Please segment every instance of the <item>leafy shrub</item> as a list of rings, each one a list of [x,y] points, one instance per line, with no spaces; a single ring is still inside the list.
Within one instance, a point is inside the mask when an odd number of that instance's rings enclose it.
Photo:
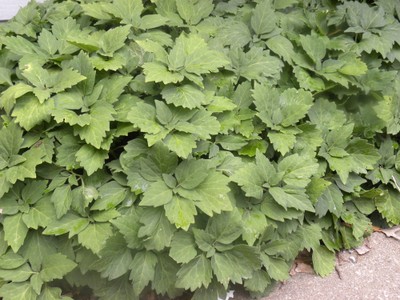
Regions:
[[[100,299],[135,299],[147,288],[174,298],[187,290],[194,292],[193,299],[214,299],[222,297],[230,284],[239,283],[255,294],[265,292],[273,282],[286,279],[291,262],[302,249],[311,251],[315,272],[324,276],[334,269],[335,250],[357,246],[371,229],[370,215],[378,213],[390,224],[400,224],[400,158],[397,140],[400,129],[400,79],[397,71],[400,60],[400,6],[397,0],[376,1],[372,4],[335,0],[181,1],[170,0],[54,1],[38,5],[32,2],[13,19],[0,27],[0,185],[1,229],[0,260],[1,296],[5,299],[69,299],[60,288],[89,286]]]

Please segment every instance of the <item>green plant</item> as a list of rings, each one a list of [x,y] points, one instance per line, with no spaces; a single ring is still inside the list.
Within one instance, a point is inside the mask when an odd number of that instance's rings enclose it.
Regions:
[[[276,281],[287,279],[291,262],[302,249],[311,251],[315,271],[325,276],[334,269],[335,250],[357,246],[371,229],[370,215],[376,211],[390,224],[400,224],[400,157],[397,140],[400,129],[400,79],[398,73],[400,58],[400,5],[397,1],[271,0],[246,1],[172,0],[55,1],[38,4],[32,2],[12,20],[0,26],[0,204],[1,211],[0,250],[0,295],[5,299],[71,299],[64,293],[71,287],[89,286],[100,299],[136,299],[146,287],[174,298],[189,289],[195,299],[215,299],[224,295],[229,285],[239,283],[254,294],[262,294]]]

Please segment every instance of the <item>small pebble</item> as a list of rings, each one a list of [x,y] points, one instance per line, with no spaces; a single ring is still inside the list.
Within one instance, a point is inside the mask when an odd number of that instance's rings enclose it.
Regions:
[[[356,258],[354,256],[350,256],[349,259],[352,263],[356,263]]]

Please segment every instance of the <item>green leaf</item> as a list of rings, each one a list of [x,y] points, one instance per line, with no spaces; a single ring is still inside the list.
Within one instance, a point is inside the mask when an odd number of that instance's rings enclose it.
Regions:
[[[255,210],[247,210],[243,213],[242,220],[243,224],[245,224],[242,229],[243,230],[242,235],[243,239],[247,242],[248,245],[253,246],[257,239],[260,237],[267,227],[268,224],[265,216],[262,212]]]
[[[171,246],[169,253],[169,256],[174,259],[178,263],[187,263],[196,257],[197,254],[195,241],[193,235],[184,231],[177,231],[172,239]],[[0,259],[1,261],[1,256]]]
[[[209,234],[213,236],[217,242],[228,245],[233,243],[237,239],[240,237],[243,231],[242,228],[243,225],[241,216],[237,210],[230,212],[225,212],[215,216],[211,219],[209,221],[207,225],[206,230]]]
[[[261,261],[259,257],[259,254],[255,248],[249,246],[243,245],[236,245],[230,250],[219,253],[214,254],[211,260],[212,269],[219,282],[227,289],[229,282],[236,283],[242,283],[242,278],[250,278],[253,272],[261,268]]]
[[[283,156],[284,155],[290,151],[294,146],[296,142],[296,135],[294,135],[298,132],[291,130],[285,130],[285,132],[276,132],[272,131],[268,132],[268,137],[271,142],[276,150],[280,152]]]
[[[144,195],[140,203],[141,206],[151,206],[156,207],[164,205],[171,202],[173,198],[173,194],[171,189],[166,185],[164,181],[157,181],[159,182],[152,183],[149,187],[144,193]]]
[[[43,259],[42,268],[40,274],[41,279],[45,282],[49,282],[55,279],[61,279],[68,273],[74,269],[77,265],[76,263],[69,259],[64,255],[60,253],[57,253],[52,255],[48,256]]]
[[[170,134],[168,135],[164,141],[164,142],[168,148],[169,149],[174,152],[180,157],[185,158],[187,158],[192,151],[192,149],[196,147],[196,138],[191,134],[184,133],[180,132],[175,132],[177,133]]]
[[[183,187],[185,189],[194,189],[199,185],[206,179],[209,174],[209,166],[205,160],[201,160],[189,159],[181,162],[175,170],[175,176],[179,186]]]
[[[105,160],[107,159],[109,155],[107,151],[103,150],[96,149],[96,148],[90,145],[83,145],[75,154],[77,162],[79,162],[82,167],[84,168],[88,175],[92,175],[95,171],[104,167]]]
[[[134,211],[117,218],[110,221],[119,231],[124,237],[127,243],[128,247],[133,249],[138,248],[141,246],[140,240],[138,236],[138,232],[140,227],[139,219],[139,215]]]
[[[281,259],[272,257],[264,254],[262,256],[262,260],[264,265],[267,270],[269,276],[273,279],[279,281],[283,281],[288,279],[289,275],[289,271],[290,267],[287,262]]]
[[[177,281],[176,286],[181,288],[188,289],[194,291],[202,286],[207,287],[211,283],[212,279],[212,271],[211,264],[210,260],[205,257],[205,255],[200,255],[195,258],[181,267],[177,274]]]
[[[210,216],[212,216],[214,212],[218,214],[224,211],[228,211],[232,210],[232,205],[228,196],[230,189],[228,186],[229,178],[217,172],[212,172],[207,178],[206,180],[193,190],[184,190],[182,189],[177,192],[182,196],[189,199],[195,201],[194,204],[205,213]]]
[[[315,207],[316,214],[322,218],[328,211],[338,217],[341,215],[343,208],[343,196],[339,188],[335,185],[331,184],[326,188],[320,197],[318,197]]]
[[[168,85],[161,91],[161,94],[168,104],[172,104],[175,106],[180,106],[191,109],[201,107],[206,98],[205,94],[194,85],[192,84],[185,84],[180,86]]]
[[[23,246],[21,247],[20,252],[23,256],[27,258],[33,270],[40,270],[40,268],[44,258],[57,252],[55,242],[53,238],[42,235],[39,231],[30,231],[28,234]]]
[[[185,78],[182,74],[174,72],[169,71],[169,69],[164,64],[157,62],[147,62],[142,65],[143,69],[143,73],[145,74],[145,81],[148,82],[162,82],[165,84],[173,83],[177,83],[183,80]]]
[[[23,214],[22,218],[24,222],[28,228],[36,229],[40,226],[41,227],[46,227],[49,223],[53,221],[56,214],[54,207],[50,201],[49,197],[45,197],[38,201],[35,205],[31,207],[28,213]]]
[[[191,25],[195,25],[200,22],[200,20],[204,18],[209,16],[212,11],[214,7],[212,0],[205,0],[201,1],[197,0],[189,0],[187,1],[177,1],[176,4],[177,10],[182,19],[186,21],[187,24]]]
[[[62,296],[62,291],[60,288],[52,287],[45,285],[42,290],[41,294],[39,296],[38,300],[71,300],[71,298],[66,296]]]
[[[13,250],[16,253],[24,243],[26,237],[28,232],[28,228],[23,221],[22,217],[23,215],[21,212],[12,216],[5,216],[3,223],[3,227],[5,234],[4,239]]]
[[[51,55],[54,55],[58,50],[59,43],[56,37],[49,31],[45,29],[43,29],[40,34],[38,38],[38,44],[40,48],[44,50]]]
[[[295,124],[305,117],[313,102],[312,94],[307,91],[294,89],[294,88],[287,89],[281,93],[274,89],[272,89],[265,85],[257,85],[253,91],[253,96],[258,111],[259,111],[258,115],[266,125],[272,128],[277,125],[287,127]]]
[[[41,105],[39,101],[36,97],[32,96],[27,96],[18,100],[13,110],[12,115],[15,119],[17,123],[27,131],[31,130],[34,126],[38,125],[44,121],[50,121],[50,114],[53,108],[54,110],[54,105],[53,101],[49,100],[42,104]]]
[[[43,234],[52,235],[61,235],[69,232],[69,236],[70,238],[76,234],[77,234],[86,228],[90,221],[86,218],[81,217],[73,213],[68,212],[62,218],[53,221],[48,224],[46,228],[43,232]]]
[[[314,208],[311,203],[311,202],[303,189],[291,189],[283,187],[284,188],[278,187],[273,187],[268,190],[276,202],[284,208],[292,207],[298,209],[298,210],[314,212]]]
[[[310,178],[317,173],[319,166],[317,162],[313,158],[305,156],[299,156],[297,153],[292,155],[287,156],[280,161],[278,165],[278,172],[283,172],[283,181],[290,186],[305,187],[308,185],[311,180]]]
[[[15,269],[23,265],[26,261],[27,260],[20,255],[12,252],[13,251],[9,251],[1,256],[0,257],[0,268],[4,270],[5,269],[6,270]]]
[[[232,63],[232,70],[236,73],[237,77],[243,77],[249,80],[256,79],[254,80],[262,81],[266,78],[277,78],[280,72],[283,65],[281,61],[277,58],[269,54],[269,52],[265,51],[260,47],[252,47],[248,52],[244,52],[238,48],[231,50],[230,56]]]
[[[140,228],[137,235],[141,238],[145,238],[144,244],[147,250],[155,250],[159,251],[170,245],[173,235],[175,231],[175,226],[170,223],[165,215],[163,208],[149,208],[144,210],[140,217],[140,223],[144,224]]]
[[[120,19],[122,24],[130,24],[136,27],[140,24],[140,16],[144,8],[141,0],[117,0],[113,1],[111,6],[107,7],[113,15]]]
[[[102,277],[106,277],[110,280],[113,280],[122,276],[129,271],[130,265],[132,261],[131,250],[126,247],[126,242],[123,236],[118,234],[109,238],[106,243],[105,247],[101,250],[99,254],[101,258],[96,264],[96,269],[102,273]]]
[[[155,271],[155,267],[157,263],[157,256],[153,252],[149,251],[142,251],[137,253],[136,253],[130,266],[131,272],[129,277],[132,281],[133,287],[136,295],[139,295],[144,288],[148,285],[148,283],[154,279]]]
[[[20,299],[29,300],[35,300],[37,299],[37,295],[31,285],[32,284],[26,283],[7,283],[0,288],[0,296],[2,296],[4,300],[22,300]]]
[[[223,53],[215,50],[210,50],[206,42],[199,36],[192,34],[188,35],[182,34],[175,40],[175,45],[170,52],[168,57],[169,65],[169,69],[173,71],[181,71],[183,68],[186,72],[198,75],[206,73],[215,72],[220,68],[229,64],[229,62]]]
[[[266,34],[272,32],[276,28],[277,16],[272,7],[271,2],[267,0],[263,0],[257,4],[252,14],[251,21],[251,26],[257,35],[261,35]]]
[[[71,186],[66,184],[64,185],[56,188],[53,193],[51,197],[51,201],[54,205],[56,211],[56,215],[58,219],[59,219],[67,213],[71,206],[72,200]]]
[[[398,191],[390,190],[384,190],[381,195],[375,198],[375,204],[377,209],[387,221],[396,224],[400,222],[400,200],[399,193]]]
[[[93,210],[108,210],[114,208],[124,200],[128,194],[128,190],[115,181],[111,181],[99,187],[99,193],[100,197],[94,202],[90,209]]]
[[[281,35],[277,35],[275,36],[270,38],[266,43],[269,49],[275,53],[287,62],[291,64],[293,57],[295,57],[295,53],[293,45],[290,40],[285,37]]]
[[[77,134],[89,144],[93,146],[98,149],[100,148],[103,141],[106,136],[106,132],[110,130],[110,121],[114,120],[113,115],[115,111],[111,104],[103,101],[99,101],[94,104],[90,109],[90,124],[86,126],[80,127],[74,127],[74,133]]]
[[[332,102],[328,100],[323,98],[318,98],[308,112],[308,115],[310,119],[311,123],[315,124],[319,129],[333,129],[340,128],[345,123],[347,119],[345,113],[341,110],[337,109],[337,106]]]
[[[314,248],[313,249],[312,256],[312,260],[314,269],[318,275],[322,276],[326,276],[333,272],[335,265],[336,261],[335,257],[335,253],[330,251],[324,246],[318,246]]]
[[[177,195],[174,195],[169,203],[164,206],[166,216],[171,223],[175,224],[176,228],[181,228],[188,231],[190,225],[195,222],[194,216],[198,214],[194,203],[190,200],[181,197]]]
[[[309,251],[316,248],[320,246],[320,241],[322,238],[322,231],[321,227],[317,224],[309,224],[311,225],[306,225],[300,228],[297,232],[300,235],[301,239],[301,248],[305,248]]]
[[[100,44],[102,52],[103,55],[111,57],[113,56],[114,52],[121,48],[125,45],[125,41],[127,37],[130,32],[130,26],[120,26],[107,30],[102,37]],[[118,1],[114,2],[117,3]]]
[[[29,279],[34,272],[32,270],[28,263],[26,263],[21,266],[17,268],[10,270],[0,270],[0,278],[1,278],[6,281],[19,282],[23,282]]]
[[[300,42],[303,48],[311,59],[316,63],[318,69],[321,65],[321,60],[325,57],[326,53],[326,43],[327,39],[316,35],[317,34],[312,34],[310,35],[300,35]]]
[[[170,295],[176,296],[181,293],[181,289],[177,289],[175,285],[176,285],[177,274],[179,269],[179,265],[171,258],[167,254],[161,255],[156,256],[158,257],[158,262],[155,269],[154,280],[152,284],[152,289],[154,289],[157,293],[162,294],[168,293]]]
[[[107,240],[112,234],[112,230],[110,224],[105,223],[95,224],[89,224],[85,229],[78,233],[78,239],[79,243],[83,245],[86,248],[91,250],[95,254],[99,253],[104,246]]]

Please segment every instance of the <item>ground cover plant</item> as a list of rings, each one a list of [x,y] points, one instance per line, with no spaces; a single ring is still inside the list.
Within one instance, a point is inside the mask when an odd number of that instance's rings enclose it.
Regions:
[[[323,276],[333,271],[336,250],[357,246],[371,230],[371,215],[380,218],[390,225],[400,223],[400,159],[398,140],[400,128],[400,78],[398,72],[400,57],[400,5],[398,1],[270,0],[247,1],[177,0],[78,0],[54,1],[38,4],[32,2],[12,20],[0,26],[0,206],[1,210],[0,251],[0,296],[4,299],[70,299],[87,290],[100,299],[136,299],[149,289],[172,298],[187,292],[194,299],[216,299],[223,296],[231,284],[241,284],[254,295],[262,295],[276,282],[287,278],[291,263],[299,252],[305,249],[311,252],[313,265],[317,273]]]

